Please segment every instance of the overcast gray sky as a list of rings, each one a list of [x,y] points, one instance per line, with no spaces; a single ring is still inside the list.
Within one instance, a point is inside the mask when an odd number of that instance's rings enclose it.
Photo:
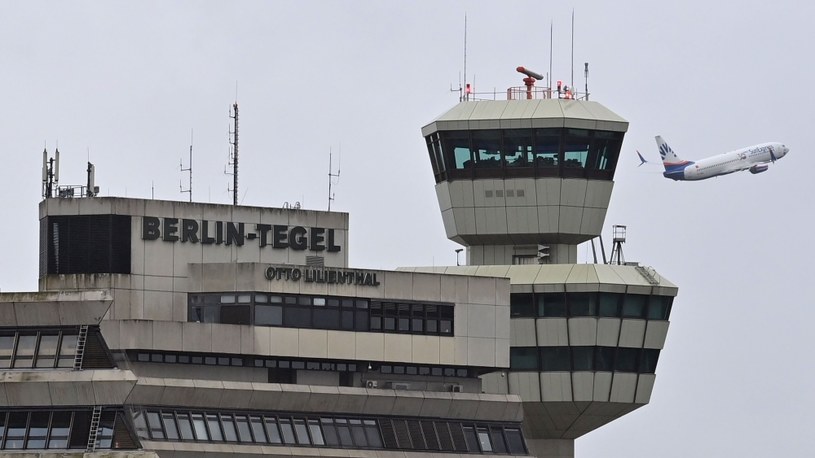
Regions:
[[[226,167],[228,114],[237,83],[240,108],[240,199],[246,205],[277,206],[298,201],[311,210],[327,208],[328,149],[341,154],[341,175],[332,208],[351,213],[350,261],[353,266],[374,268],[455,263],[455,244],[445,238],[420,127],[458,103],[450,84],[457,86],[462,71],[463,17],[469,15],[467,75],[478,91],[501,91],[522,84],[516,65],[547,72],[550,22],[554,22],[554,78],[570,81],[569,15],[575,8],[575,86],[583,87],[582,62],[589,62],[591,96],[630,122],[615,180],[605,236],[610,240],[611,224],[628,224],[625,259],[651,266],[680,287],[651,404],[576,441],[579,457],[810,456],[815,447],[812,339],[813,297],[808,291],[813,251],[807,228],[813,223],[813,158],[809,146],[815,112],[812,92],[815,3],[790,1],[576,2],[509,1],[325,2],[0,2],[0,139],[2,198],[0,287],[3,291],[36,290],[41,151],[61,147],[61,184],[84,183],[85,160],[95,162],[102,195],[150,198],[186,200],[179,190],[181,157],[186,164],[191,129],[195,129],[194,200],[228,203]],[[659,168],[637,168],[635,149],[655,161],[658,157],[653,137],[661,133],[679,155],[691,160],[764,141],[784,141],[792,152],[761,175],[742,173],[696,183],[673,182],[660,177]]]

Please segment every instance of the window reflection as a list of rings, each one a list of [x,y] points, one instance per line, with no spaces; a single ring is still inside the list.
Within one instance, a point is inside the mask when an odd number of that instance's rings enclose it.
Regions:
[[[449,304],[368,301],[368,299],[303,295],[268,295],[260,293],[235,293],[228,295],[221,293],[201,293],[188,295],[189,321],[306,328],[336,330],[453,335],[454,306]],[[254,301],[242,304],[220,304],[224,298],[232,300],[233,295],[239,303],[253,297]]]
[[[277,415],[258,415],[222,412],[178,412],[171,410],[147,410],[133,410],[133,419],[140,437],[147,438],[146,433],[138,426],[146,424],[144,419],[162,419],[165,430],[151,433],[153,439],[166,440],[196,440],[200,442],[236,442],[266,444],[286,444],[291,446],[369,449],[419,450],[435,450],[483,453],[504,453],[526,454],[523,437],[518,425],[492,425],[439,421],[419,421],[415,419],[382,418],[310,417],[306,415],[281,416]],[[188,425],[186,436],[184,424],[189,425],[191,417],[197,433],[194,439]],[[112,438],[113,423],[103,421],[106,426],[106,437]],[[170,431],[175,428],[174,417],[180,427],[177,434]],[[110,414],[102,420],[115,418]],[[215,431],[224,431],[223,436]]]
[[[654,349],[582,346],[551,346],[549,347],[510,347],[510,370],[515,371],[537,371],[548,372],[571,371],[590,371],[644,373],[655,373],[660,350]]]
[[[620,132],[580,129],[542,128],[538,129],[525,129],[442,131],[427,135],[426,143],[437,182],[453,179],[487,177],[493,178],[551,176],[583,177],[609,180],[613,177],[624,133]],[[450,171],[445,168],[445,162],[454,166]]]
[[[15,368],[29,368],[33,366],[33,361],[35,353],[37,338],[37,334],[32,335],[19,335],[17,343],[15,358],[13,366]]]

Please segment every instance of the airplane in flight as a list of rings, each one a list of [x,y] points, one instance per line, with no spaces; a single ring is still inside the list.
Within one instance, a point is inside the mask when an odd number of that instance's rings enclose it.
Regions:
[[[789,152],[789,148],[783,144],[775,142],[764,143],[743,148],[695,161],[690,161],[679,158],[661,136],[655,136],[665,170],[663,176],[675,180],[690,181],[701,180],[745,170],[749,170],[753,175],[768,170],[769,164],[783,157]],[[638,156],[641,162],[640,166],[648,162],[637,150]]]

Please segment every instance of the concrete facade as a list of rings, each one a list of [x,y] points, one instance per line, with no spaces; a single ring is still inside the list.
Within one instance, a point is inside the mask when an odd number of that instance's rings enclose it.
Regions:
[[[319,212],[112,199],[48,199],[40,205],[45,258],[38,293],[0,293],[0,326],[13,334],[9,367],[0,370],[6,382],[0,390],[0,417],[3,406],[25,409],[32,420],[56,409],[69,409],[76,422],[102,412],[101,439],[87,438],[88,448],[134,447],[163,456],[279,455],[326,456],[424,456],[428,448],[449,455],[498,450],[527,453],[520,430],[523,415],[522,400],[514,394],[484,394],[478,375],[510,367],[509,279],[416,272],[351,269],[347,264],[348,215]],[[66,236],[74,217],[97,217],[109,214],[130,217],[130,272],[51,273],[77,259],[65,257],[66,244],[89,242]],[[150,230],[177,231],[191,219],[201,227],[208,222],[244,223],[245,236],[253,225],[333,229],[338,252],[260,246],[259,242],[203,244],[192,240],[149,238]],[[332,440],[330,421],[365,421],[381,429],[381,437]],[[238,417],[267,422],[264,446],[253,429],[251,444],[243,431],[240,443],[223,443]],[[364,329],[321,328],[317,318],[327,312],[352,313]],[[59,368],[38,370],[53,337],[77,344],[58,348]],[[281,309],[281,322],[264,325],[254,323],[255,309],[272,306]],[[183,424],[198,417],[217,419],[191,436],[184,438]],[[218,321],[239,306],[250,310],[243,325]],[[285,437],[288,420],[309,425],[308,436]],[[25,370],[27,342],[33,338],[43,349]],[[198,302],[216,309],[215,315],[189,315]],[[273,436],[268,421],[281,421],[280,438]],[[297,310],[300,324],[286,325]]]

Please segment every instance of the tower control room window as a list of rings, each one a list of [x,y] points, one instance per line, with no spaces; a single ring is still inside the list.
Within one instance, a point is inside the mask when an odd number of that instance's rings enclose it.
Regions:
[[[529,167],[529,160],[534,158],[532,152],[533,147],[532,136],[532,131],[525,129],[519,129],[515,130],[504,130],[504,162],[507,168],[507,172],[511,175],[510,171],[523,167]]]
[[[469,132],[451,131],[449,132],[440,132],[441,136],[442,151],[452,159],[452,163],[455,169],[460,170],[468,169],[474,167],[474,162],[470,146]]]
[[[583,176],[583,171],[586,167],[591,141],[588,130],[578,129],[567,129],[564,140],[563,155],[563,176]]]
[[[459,179],[521,177],[581,177],[606,180],[613,179],[624,133],[620,132],[567,128],[540,128],[536,129],[495,129],[434,132],[425,138],[436,182]]]
[[[589,178],[611,179],[616,166],[617,157],[622,144],[622,134],[617,132],[595,131],[591,146],[591,150],[589,155],[588,174]]]
[[[501,131],[497,130],[480,130],[472,132],[472,142],[476,160],[476,176],[489,176],[494,175],[494,169],[500,169],[502,165],[501,149]]]
[[[534,166],[537,170],[537,176],[557,176],[559,165],[560,129],[535,129],[534,158]]]

